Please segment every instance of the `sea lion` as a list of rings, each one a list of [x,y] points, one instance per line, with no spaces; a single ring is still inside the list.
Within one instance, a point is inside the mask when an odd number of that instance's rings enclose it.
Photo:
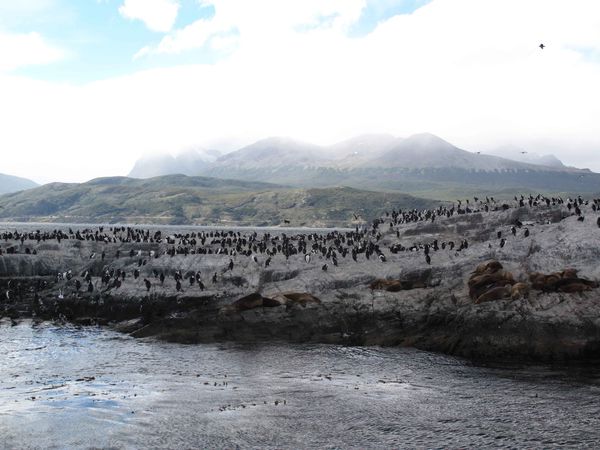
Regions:
[[[370,290],[384,290],[390,292],[396,292],[404,290],[409,290],[419,288],[423,288],[427,287],[423,281],[419,280],[397,280],[377,279],[369,284]]]
[[[571,284],[581,284],[589,287],[590,289],[598,287],[598,283],[594,281],[576,277],[570,278],[562,278],[555,283],[554,285],[557,290],[562,290],[562,288]]]
[[[230,305],[221,308],[221,312],[226,313],[239,313],[243,311],[254,309],[260,307],[266,306],[267,307],[280,306],[282,303],[274,299],[270,298],[265,299],[261,294],[257,293],[252,293],[241,298],[237,300]]]
[[[558,292],[571,293],[582,292],[592,290],[592,287],[584,283],[577,282],[573,282],[571,283],[562,285],[557,287]]]
[[[578,270],[573,268],[566,268],[568,269],[564,269],[561,273],[561,277],[564,278],[576,278]]]
[[[476,275],[480,275],[486,272],[491,273],[495,272],[503,268],[502,264],[499,262],[495,260],[490,260],[480,264],[476,267],[476,269],[471,273]]]
[[[529,279],[534,289],[545,291],[555,291],[555,285],[561,278],[560,273],[545,274],[537,272],[532,272],[534,273],[529,274]]]
[[[474,303],[477,304],[488,301],[503,299],[511,296],[511,284],[506,284],[508,285],[494,287],[488,290],[477,298]]]
[[[529,280],[532,284],[533,289],[540,289],[544,286],[545,275],[539,272],[533,272],[528,275]]]
[[[527,298],[529,295],[530,290],[530,286],[527,284],[522,282],[518,282],[513,285],[511,289],[511,299],[514,300],[522,298]]]
[[[486,273],[476,276],[471,277],[468,282],[468,286],[473,288],[480,287],[487,284],[499,282],[500,281],[512,284],[514,284],[514,279],[512,273],[504,270],[500,270],[493,273]]]
[[[576,269],[569,268],[559,272],[555,272],[548,275],[536,272],[530,274],[529,277],[533,288],[547,292],[579,292],[583,290],[589,290],[598,287],[598,283],[595,281],[582,278],[576,276],[577,272]],[[586,289],[582,287],[586,285]],[[575,287],[568,287],[572,285]]]
[[[372,282],[369,286],[371,290],[384,290],[392,292],[403,290],[402,283],[398,280],[377,279]]]
[[[303,307],[310,303],[317,304],[321,304],[321,300],[309,293],[287,292],[272,295],[272,299],[279,302],[280,305],[285,304],[287,309],[288,308],[296,304],[299,304]]]

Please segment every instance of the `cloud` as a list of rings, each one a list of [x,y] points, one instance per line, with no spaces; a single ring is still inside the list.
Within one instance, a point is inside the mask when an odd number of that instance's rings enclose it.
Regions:
[[[294,2],[279,6],[274,1],[271,12],[236,2],[215,1],[215,17],[203,21],[197,36],[178,40],[178,30],[170,33],[174,53],[193,45],[210,45],[215,36],[230,37],[230,54],[214,64],[194,64],[151,70],[79,86],[39,82],[5,75],[0,81],[0,124],[0,147],[11,152],[1,171],[45,180],[60,178],[79,181],[102,175],[126,175],[139,155],[147,151],[176,151],[183,147],[229,139],[242,143],[273,135],[285,135],[325,144],[366,132],[383,132],[403,136],[428,130],[468,150],[484,150],[510,143],[540,154],[554,153],[568,164],[584,164],[600,171],[600,122],[600,63],[589,55],[600,50],[600,1],[574,0],[568,3],[552,0],[435,0],[411,14],[386,18],[368,35],[353,39],[345,32],[362,12],[363,2]],[[543,51],[537,47],[542,41],[547,46]],[[34,153],[36,164],[29,164]]]
[[[50,44],[39,34],[34,32],[23,34],[5,34],[0,32],[0,72],[10,71],[25,66],[48,64],[63,59],[66,55],[64,51]]]
[[[123,4],[119,8],[119,13],[124,17],[133,20],[138,20],[143,21],[147,28],[153,31],[164,33],[170,31],[174,24],[177,17],[180,6],[178,0],[125,0]]]
[[[211,38],[216,37],[216,46],[220,46],[222,39],[226,36],[230,42],[238,33],[246,43],[258,43],[271,38],[278,39],[299,29],[313,29],[321,27],[339,31],[346,31],[351,24],[358,20],[366,4],[366,0],[331,0],[326,2],[319,0],[256,0],[251,2],[246,0],[205,0],[200,3],[204,6],[213,6],[216,15],[209,19],[200,19],[181,29],[175,30],[163,38],[159,44],[153,47],[145,47],[137,55],[180,53],[185,51],[204,47]]]

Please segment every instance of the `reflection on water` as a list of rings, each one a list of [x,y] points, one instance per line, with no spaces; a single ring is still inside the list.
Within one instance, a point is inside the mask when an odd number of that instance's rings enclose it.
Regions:
[[[76,328],[23,324],[15,327],[0,325],[0,434],[4,447],[78,448],[83,447],[137,448],[141,447],[260,448],[352,447],[357,448],[421,447],[547,447],[557,445],[572,447],[595,446],[600,436],[600,370],[510,366],[479,367],[459,359],[409,349],[387,348],[364,348],[318,345],[256,345],[222,344],[188,346],[135,339],[100,328]]]

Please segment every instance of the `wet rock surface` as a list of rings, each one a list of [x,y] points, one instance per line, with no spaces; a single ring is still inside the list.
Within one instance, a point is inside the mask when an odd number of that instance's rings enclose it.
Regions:
[[[339,343],[354,345],[403,345],[475,358],[553,360],[586,360],[600,358],[600,291],[596,288],[600,273],[600,233],[593,204],[579,203],[577,215],[565,204],[522,206],[513,201],[508,208],[473,209],[470,213],[439,215],[433,220],[400,221],[389,215],[357,232],[313,232],[275,233],[265,236],[261,230],[240,232],[238,250],[236,232],[193,229],[169,230],[155,240],[157,229],[147,230],[148,239],[127,240],[128,230],[90,228],[75,238],[66,227],[60,243],[53,238],[16,240],[5,236],[0,257],[0,315],[16,320],[24,317],[106,325],[138,337],[155,336],[162,339],[190,343],[228,340]],[[478,266],[494,259],[512,276],[505,293],[478,303],[468,282]],[[579,287],[570,291],[555,283],[552,289],[539,289],[534,273],[558,273],[574,268]],[[4,226],[5,232],[25,231],[18,226]],[[26,232],[33,233],[37,228],[30,225]],[[202,243],[199,233],[207,233]]]

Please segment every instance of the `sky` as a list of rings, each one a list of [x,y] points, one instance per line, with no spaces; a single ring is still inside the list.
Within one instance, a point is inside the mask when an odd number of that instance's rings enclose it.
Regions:
[[[41,183],[53,181],[79,182],[102,176],[126,175],[141,154],[178,151],[195,147],[208,147],[228,151],[270,136],[285,136],[325,145],[365,133],[389,133],[400,137],[422,132],[431,132],[466,150],[487,152],[507,145],[542,154],[552,153],[568,164],[600,171],[600,0],[225,0],[0,0],[0,136],[1,172],[29,178]]]

